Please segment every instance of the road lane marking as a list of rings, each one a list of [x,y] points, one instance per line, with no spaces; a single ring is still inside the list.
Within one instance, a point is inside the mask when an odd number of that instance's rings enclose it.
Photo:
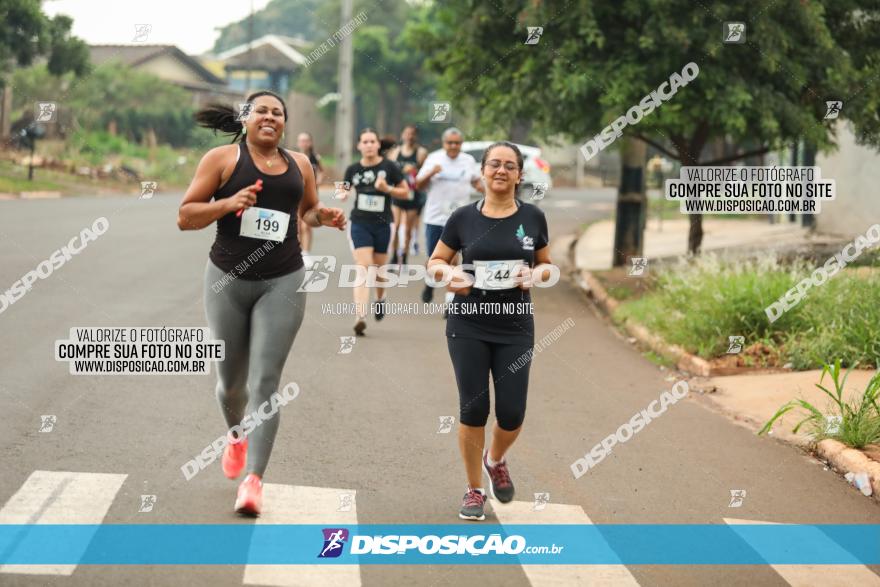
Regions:
[[[615,565],[521,565],[524,572],[532,587],[560,587],[572,585],[636,586],[640,585],[624,564]],[[546,503],[541,511],[534,511],[534,502],[514,501],[504,504],[490,498],[493,511],[502,525],[525,524],[594,524],[580,505]]]
[[[123,474],[111,474],[45,471],[34,471],[15,494],[9,499],[0,511],[0,524],[101,524],[127,476]],[[32,574],[37,575],[71,575],[78,565],[1,565],[0,573]],[[14,544],[0,544],[0,558],[5,558],[16,550]]]
[[[339,526],[352,526],[357,524],[355,490],[273,484],[263,484],[263,497],[264,511],[256,524],[321,524],[328,527]],[[324,587],[361,587],[360,565],[246,565],[243,584],[283,587],[310,587],[318,584]],[[343,493],[352,495],[350,511],[339,511]],[[320,536],[315,537],[315,555],[316,561],[321,545]]]
[[[819,584],[825,587],[848,587],[854,585],[861,587],[875,587],[880,586],[880,578],[864,565],[859,564],[847,565],[796,565],[772,564],[771,567],[790,585],[797,587],[811,587]],[[839,545],[816,528],[816,541],[824,551],[845,553]],[[738,525],[774,524],[771,522],[724,518],[724,523]],[[746,542],[760,554],[760,550],[746,540]]]

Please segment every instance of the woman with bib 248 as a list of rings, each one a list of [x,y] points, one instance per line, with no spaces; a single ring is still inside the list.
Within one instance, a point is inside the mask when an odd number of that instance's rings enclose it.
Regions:
[[[278,411],[256,426],[244,416],[267,402],[278,389],[282,370],[303,318],[306,294],[299,291],[305,272],[297,233],[298,215],[313,227],[328,226],[343,230],[347,221],[341,208],[326,208],[319,203],[311,163],[306,155],[279,148],[288,112],[281,97],[263,90],[247,97],[252,111],[242,122],[230,106],[212,105],[196,113],[196,121],[202,126],[233,135],[235,144],[214,148],[203,157],[179,208],[177,223],[181,230],[203,229],[216,221],[217,231],[205,272],[205,311],[214,337],[225,341],[225,359],[219,363],[216,393],[228,430],[221,466],[226,477],[237,478],[247,464],[249,473],[239,487],[234,509],[239,513],[258,516],[262,508],[262,478],[272,450],[279,422]]]

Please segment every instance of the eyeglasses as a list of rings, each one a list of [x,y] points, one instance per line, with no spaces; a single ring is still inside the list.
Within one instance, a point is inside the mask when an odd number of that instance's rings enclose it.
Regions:
[[[499,169],[502,165],[502,161],[495,159],[486,162],[486,167],[495,170]],[[510,172],[517,171],[519,168],[517,164],[512,162],[503,163],[505,169]]]
[[[448,145],[461,145],[462,143],[462,141],[445,141],[445,144]]]

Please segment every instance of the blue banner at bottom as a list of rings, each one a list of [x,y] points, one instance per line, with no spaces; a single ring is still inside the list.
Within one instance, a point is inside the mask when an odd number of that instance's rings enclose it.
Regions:
[[[734,525],[505,525],[483,524],[449,525],[353,525],[347,526],[256,524],[191,525],[187,524],[65,525],[34,524],[30,525],[0,525],[0,564],[163,565],[324,564],[604,564],[651,565],[880,564],[880,525],[798,525],[776,524]]]

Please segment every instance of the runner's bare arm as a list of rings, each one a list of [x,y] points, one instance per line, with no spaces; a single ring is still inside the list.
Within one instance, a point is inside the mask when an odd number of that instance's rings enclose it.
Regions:
[[[410,194],[409,186],[406,180],[404,179],[395,187],[389,190],[390,195],[394,198],[405,200],[409,200],[409,192]]]
[[[428,262],[427,266],[428,274],[432,276],[435,281],[444,281],[444,273],[448,274],[445,280],[448,280],[447,290],[453,293],[457,293],[461,295],[469,295],[474,279],[459,266],[451,268],[451,279],[450,276],[450,270],[451,264],[458,252],[447,245],[440,239]]]
[[[316,180],[311,164],[307,156],[297,152],[287,151],[298,166],[304,181],[303,197],[299,206],[299,216],[311,227],[334,226],[342,230],[345,226],[344,212],[338,208],[326,208],[322,206],[318,198]]]
[[[532,272],[533,281],[545,282],[551,278],[551,270],[545,266],[553,264],[550,257],[550,249],[549,245],[535,251],[535,266]]]
[[[423,147],[419,147],[417,153],[417,163],[420,168],[423,164],[428,154],[427,150]]]
[[[234,151],[238,146],[229,145],[213,149],[204,155],[186,192],[183,197],[178,213],[177,224],[180,230],[195,230],[204,228],[227,214],[253,205],[256,200],[256,185],[248,186],[229,198],[211,201],[214,194],[223,182],[224,169],[230,164]]]

